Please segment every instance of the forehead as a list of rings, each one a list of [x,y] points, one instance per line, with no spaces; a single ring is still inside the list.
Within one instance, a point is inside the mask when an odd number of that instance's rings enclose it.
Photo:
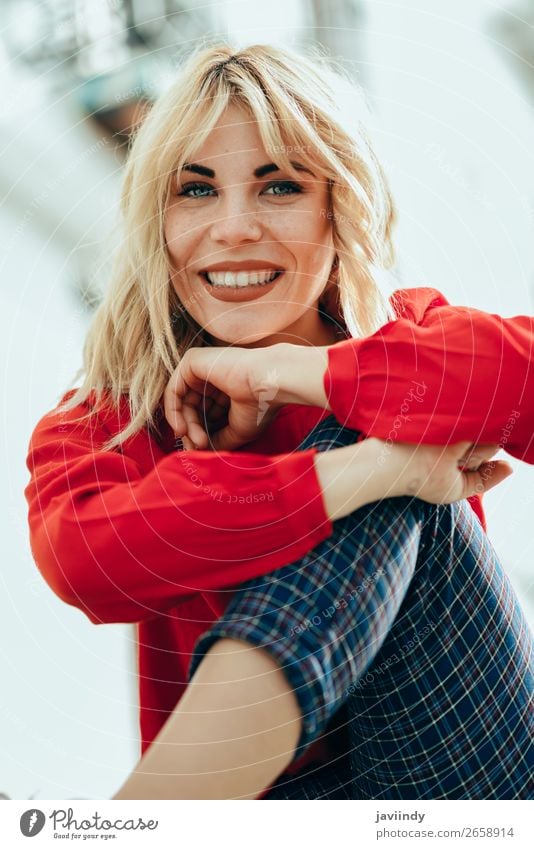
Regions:
[[[327,183],[326,179],[320,176],[320,171],[304,152],[310,146],[283,144],[267,149],[262,139],[258,123],[252,113],[242,106],[231,104],[224,111],[204,141],[188,161],[216,173],[207,175],[213,177],[232,176],[234,171],[243,179],[243,172],[248,171],[256,177],[262,177],[274,172],[278,169],[284,169],[284,157],[288,160],[287,167],[289,172],[297,171],[299,179],[311,179],[315,182]],[[194,167],[190,169],[186,164],[186,170],[198,170]],[[283,149],[285,156],[281,155]]]
[[[242,156],[264,154],[266,153],[256,119],[242,107],[237,105],[229,105],[222,114],[203,143],[197,150],[195,157],[197,162],[199,157],[205,157],[220,156],[225,153],[238,153]]]

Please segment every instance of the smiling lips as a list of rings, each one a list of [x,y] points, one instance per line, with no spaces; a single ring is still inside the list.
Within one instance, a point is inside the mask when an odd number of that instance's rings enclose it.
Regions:
[[[283,273],[283,269],[272,265],[268,260],[260,259],[244,259],[240,261],[229,260],[209,267],[200,272],[201,277],[214,288],[229,288],[234,289],[252,286],[267,286]]]
[[[283,273],[281,270],[264,269],[258,270],[243,270],[235,272],[231,271],[218,271],[202,272],[202,275],[207,282],[213,286],[218,287],[223,287],[242,288],[253,285],[266,285],[274,280]]]
[[[251,301],[260,298],[273,289],[277,280],[283,276],[285,270],[274,266],[271,261],[263,259],[244,259],[240,261],[227,260],[209,267],[199,272],[200,278],[207,283],[206,290],[216,300],[234,303]]]

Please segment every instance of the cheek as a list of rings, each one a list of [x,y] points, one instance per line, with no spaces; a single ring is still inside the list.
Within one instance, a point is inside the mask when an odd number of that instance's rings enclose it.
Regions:
[[[311,209],[305,214],[301,215],[295,223],[295,225],[303,240],[307,240],[317,246],[318,251],[329,248],[333,246],[333,240],[332,223],[327,216],[327,210],[321,203]]]
[[[307,228],[305,234],[302,238],[302,243],[298,248],[299,261],[311,271],[322,271],[325,265],[332,262],[335,254],[333,239],[330,226],[325,226],[322,220]]]
[[[167,218],[164,223],[164,236],[168,254],[172,257],[175,255],[177,246],[174,229],[171,223]]]
[[[190,246],[192,242],[192,228],[187,220],[181,215],[179,222],[171,213],[166,219],[164,223],[164,233],[165,239],[169,253],[174,257],[179,256],[183,258],[187,257]]]
[[[319,236],[321,242],[326,245],[333,245],[333,230],[332,221],[327,216],[327,208],[322,207],[315,219],[315,229]]]

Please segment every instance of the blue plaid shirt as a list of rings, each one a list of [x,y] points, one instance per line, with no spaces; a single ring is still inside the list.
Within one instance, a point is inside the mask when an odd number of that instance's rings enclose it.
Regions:
[[[304,721],[295,757],[299,757],[318,736],[327,734],[333,754],[331,763],[290,778],[282,776],[265,798],[434,799],[534,799],[534,760],[532,692],[534,680],[532,636],[511,586],[482,527],[467,502],[436,506],[405,497],[374,502],[335,522],[333,534],[298,561],[240,585],[223,616],[197,641],[190,669],[190,678],[209,647],[221,637],[239,639],[264,648],[276,659],[295,691]],[[340,427],[332,416],[320,423],[299,447],[324,449],[353,443],[360,434]]]

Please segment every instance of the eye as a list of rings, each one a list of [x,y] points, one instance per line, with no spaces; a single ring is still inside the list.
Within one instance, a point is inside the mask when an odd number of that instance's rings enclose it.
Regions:
[[[178,196],[182,197],[199,198],[206,197],[208,196],[207,192],[214,191],[213,187],[209,184],[196,182],[197,183],[188,183],[182,187],[181,191],[178,192]]]
[[[271,189],[281,189],[284,191],[278,192],[273,192],[273,196],[277,197],[281,197],[297,193],[302,193],[303,189],[301,185],[292,181],[277,181],[270,184],[264,191],[264,195]]]

